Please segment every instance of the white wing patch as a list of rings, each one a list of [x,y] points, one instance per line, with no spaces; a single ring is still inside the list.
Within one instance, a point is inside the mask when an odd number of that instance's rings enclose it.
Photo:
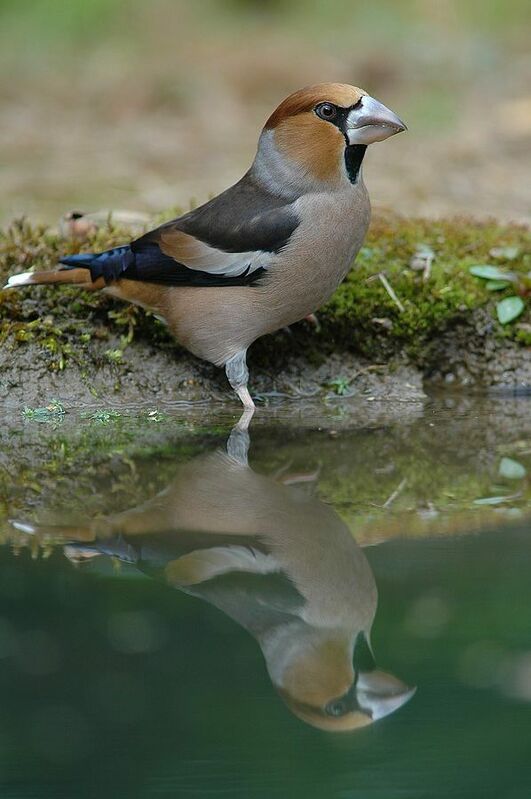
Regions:
[[[222,275],[228,277],[237,277],[241,275],[251,273],[261,268],[266,268],[271,265],[274,254],[269,252],[260,251],[238,252],[234,253],[222,251],[203,242],[193,236],[179,231],[177,235],[172,236],[161,234],[161,249],[189,268],[194,270],[207,272],[213,275]]]
[[[262,267],[266,268],[271,260],[271,253],[265,252],[224,252],[202,242],[197,239],[193,239],[193,245],[188,246],[184,243],[179,249],[179,260],[190,269],[196,269],[202,272],[208,272],[213,275],[225,275],[229,277],[237,277],[245,272],[253,272]]]
[[[171,583],[182,585],[192,585],[200,583],[230,572],[239,572],[259,574],[268,574],[279,570],[279,566],[272,556],[253,549],[237,546],[215,547],[209,549],[194,551],[168,564],[166,574]]]

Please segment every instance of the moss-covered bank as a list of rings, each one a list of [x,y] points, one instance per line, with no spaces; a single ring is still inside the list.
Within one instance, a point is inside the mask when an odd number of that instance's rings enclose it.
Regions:
[[[257,342],[251,353],[254,391],[264,394],[358,393],[406,396],[420,394],[422,380],[494,388],[531,390],[531,260],[529,230],[522,226],[459,219],[439,220],[403,219],[393,216],[378,216],[372,224],[371,231],[352,271],[320,314],[320,331],[302,322],[289,335],[283,331]],[[220,371],[192,359],[171,340],[161,323],[138,308],[122,305],[100,294],[89,294],[74,288],[35,287],[29,290],[0,292],[0,399],[18,404],[56,395],[68,402],[191,399],[225,395],[225,383]],[[51,230],[19,221],[0,234],[0,280],[20,270],[53,268],[60,254],[80,247]],[[83,249],[103,249],[130,238],[128,232],[109,225],[81,244]],[[503,326],[497,319],[496,304],[506,296],[521,296],[525,307],[518,317]],[[471,267],[489,264],[507,273],[508,282],[490,283],[469,273]]]

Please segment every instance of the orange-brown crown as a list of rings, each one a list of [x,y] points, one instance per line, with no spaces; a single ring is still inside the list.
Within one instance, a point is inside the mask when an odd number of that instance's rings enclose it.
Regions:
[[[335,83],[321,83],[302,88],[285,98],[271,115],[265,125],[265,129],[276,128],[280,123],[289,118],[305,112],[312,111],[315,106],[322,102],[329,102],[344,107],[350,107],[358,102],[365,92],[358,88],[347,84]]]

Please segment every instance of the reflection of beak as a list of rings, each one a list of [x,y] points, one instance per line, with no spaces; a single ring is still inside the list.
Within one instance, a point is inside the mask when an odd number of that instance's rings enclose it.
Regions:
[[[381,141],[397,133],[407,130],[406,126],[395,113],[378,101],[368,95],[363,95],[357,106],[348,113],[346,130],[350,144],[363,144],[367,145],[377,141]]]
[[[416,687],[411,688],[397,678],[390,674],[378,670],[374,670],[369,672],[359,673],[356,686],[357,700],[361,708],[370,714],[373,721],[380,719],[396,711],[410,700],[416,691]]]

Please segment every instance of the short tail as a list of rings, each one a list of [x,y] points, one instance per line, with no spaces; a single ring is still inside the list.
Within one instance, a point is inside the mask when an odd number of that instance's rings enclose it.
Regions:
[[[52,525],[42,524],[20,520],[10,519],[9,523],[14,530],[29,536],[35,536],[45,542],[69,547],[71,554],[78,548],[86,557],[90,552],[91,556],[102,555],[111,556],[128,563],[135,563],[139,560],[140,556],[136,549],[120,535],[114,535],[107,538],[98,539],[92,526]]]
[[[35,535],[42,539],[52,540],[56,542],[72,543],[77,542],[93,542],[95,538],[94,533],[90,527],[76,526],[71,526],[49,525],[20,520],[9,519],[9,524],[16,530],[21,533],[28,535]]]
[[[63,265],[57,270],[38,272],[26,272],[14,275],[10,277],[4,289],[43,284],[76,284],[85,289],[96,290],[103,288],[108,280],[116,279],[125,271],[134,257],[128,244],[100,253],[86,253],[67,256],[59,262]]]
[[[2,288],[6,289],[17,288],[31,285],[48,284],[77,284],[83,288],[95,290],[103,287],[105,281],[92,281],[90,273],[85,269],[59,269],[55,271],[33,272],[27,272],[14,275],[9,278],[7,284]]]

